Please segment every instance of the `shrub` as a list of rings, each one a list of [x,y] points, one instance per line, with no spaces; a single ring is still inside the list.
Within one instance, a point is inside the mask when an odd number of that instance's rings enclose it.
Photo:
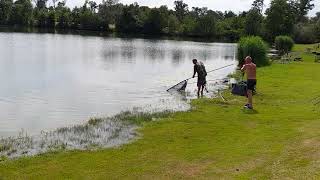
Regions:
[[[260,36],[249,36],[240,39],[238,47],[238,55],[239,65],[242,65],[244,62],[245,57],[250,56],[252,57],[254,63],[258,66],[264,66],[269,64],[267,58],[267,46]]]
[[[276,49],[280,52],[281,55],[286,54],[288,54],[289,50],[290,52],[294,45],[294,42],[292,38],[288,36],[277,36],[275,39],[275,45]]]
[[[314,31],[315,33],[317,43],[318,42],[320,42],[320,18],[316,24],[315,23]]]
[[[311,44],[316,42],[316,31],[314,29],[314,25],[303,24],[299,24],[295,26],[294,33],[294,41],[297,43],[307,44]]]

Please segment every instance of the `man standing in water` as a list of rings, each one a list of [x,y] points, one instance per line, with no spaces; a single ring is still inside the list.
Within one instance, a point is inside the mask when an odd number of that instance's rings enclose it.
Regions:
[[[201,92],[201,96],[203,96],[203,92],[205,88],[206,82],[206,78],[207,74],[204,64],[201,62],[199,61],[198,63],[197,59],[193,59],[194,68],[194,72],[193,77],[194,79],[196,74],[198,75],[198,79],[197,84],[198,90],[197,94],[199,98],[200,96],[200,90]]]
[[[245,72],[247,76],[247,94],[248,102],[245,106],[245,108],[252,109],[253,109],[253,92],[255,88],[256,84],[256,65],[252,62],[252,58],[249,56],[248,55],[245,59],[245,63],[241,69],[241,71]]]

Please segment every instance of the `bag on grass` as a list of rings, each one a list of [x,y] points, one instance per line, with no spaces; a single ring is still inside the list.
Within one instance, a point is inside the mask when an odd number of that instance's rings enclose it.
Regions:
[[[247,85],[245,81],[240,81],[242,82],[232,84],[232,89],[231,93],[235,95],[242,96],[247,96]]]

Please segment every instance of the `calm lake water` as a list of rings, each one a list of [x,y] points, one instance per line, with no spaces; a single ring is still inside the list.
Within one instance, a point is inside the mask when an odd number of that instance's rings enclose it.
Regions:
[[[192,75],[193,67],[191,60],[196,58],[204,62],[208,70],[235,63],[236,44],[204,43],[183,41],[163,40],[131,39],[99,37],[92,37],[73,35],[10,33],[0,33],[0,78],[1,82],[0,93],[0,136],[15,135],[23,129],[31,134],[38,133],[42,130],[49,130],[86,122],[90,117],[101,116],[111,116],[121,111],[139,107],[158,110],[169,109],[178,109],[188,108],[188,104],[184,97],[170,94],[166,91],[169,87]],[[214,79],[219,79],[224,77],[234,70],[234,66],[209,74],[208,79],[212,81],[209,91],[213,92],[217,87],[212,84]],[[193,79],[188,86],[187,99],[194,98],[196,87]]]

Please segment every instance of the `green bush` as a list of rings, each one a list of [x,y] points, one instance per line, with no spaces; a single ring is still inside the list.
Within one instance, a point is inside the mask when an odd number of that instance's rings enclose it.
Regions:
[[[277,36],[275,39],[275,45],[276,49],[280,52],[281,55],[286,54],[289,52],[290,52],[294,45],[294,42],[292,38],[288,36]]]
[[[314,26],[312,23],[311,25],[305,24],[299,24],[295,26],[294,33],[294,40],[296,43],[305,44],[312,44],[316,42],[316,31],[314,30]]]
[[[315,33],[317,43],[318,42],[320,42],[320,18],[316,24],[315,23],[314,31]]]
[[[241,38],[238,45],[238,55],[239,65],[242,65],[244,62],[245,57],[250,56],[252,57],[254,63],[258,66],[264,66],[269,64],[267,57],[267,46],[260,36],[249,36],[247,37]]]

